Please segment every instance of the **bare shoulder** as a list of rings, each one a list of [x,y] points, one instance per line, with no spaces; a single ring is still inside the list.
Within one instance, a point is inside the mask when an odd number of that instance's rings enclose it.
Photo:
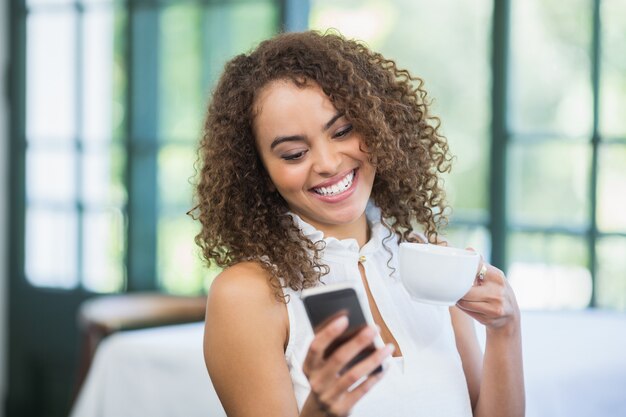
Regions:
[[[210,288],[207,300],[207,308],[206,323],[216,326],[226,323],[230,326],[238,326],[263,325],[278,330],[280,325],[288,327],[286,307],[276,296],[270,282],[268,274],[261,266],[254,262],[243,262],[226,269],[215,278]]]
[[[209,292],[209,301],[224,304],[226,307],[232,303],[238,303],[244,301],[270,305],[274,304],[276,298],[271,287],[268,274],[260,265],[254,262],[242,262],[227,268],[214,279]]]
[[[208,295],[204,337],[204,353],[206,365],[214,387],[228,415],[241,416],[268,415],[293,415],[296,407],[289,373],[284,356],[284,347],[288,338],[289,321],[285,304],[276,297],[267,273],[260,265],[247,261],[228,268],[215,278]]]

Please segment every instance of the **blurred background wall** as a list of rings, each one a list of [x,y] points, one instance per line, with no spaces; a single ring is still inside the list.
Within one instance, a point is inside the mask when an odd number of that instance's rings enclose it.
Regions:
[[[8,71],[7,65],[8,61],[8,25],[7,2],[3,1],[0,4],[0,399],[4,399],[6,390],[6,332],[8,305],[6,295],[6,291],[8,271],[6,253],[6,246],[8,238],[7,226],[8,176],[7,152],[8,142],[8,132],[7,121],[8,112],[7,91],[6,91]],[[4,417],[4,408],[0,406],[0,417]]]

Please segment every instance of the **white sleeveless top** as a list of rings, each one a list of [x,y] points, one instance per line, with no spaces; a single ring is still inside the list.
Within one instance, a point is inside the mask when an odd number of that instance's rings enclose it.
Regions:
[[[322,239],[327,243],[321,259],[330,267],[330,273],[321,278],[323,283],[332,283],[350,281],[361,291],[365,291],[358,267],[360,256],[371,293],[384,321],[399,345],[403,358],[392,358],[387,373],[353,408],[351,417],[407,417],[412,416],[471,417],[472,413],[468,390],[460,358],[456,346],[448,308],[420,303],[412,300],[400,282],[398,267],[398,246],[396,237],[380,223],[380,210],[370,204],[366,212],[371,228],[371,240],[360,249],[355,239],[339,240],[331,237],[324,239],[323,233],[293,214],[304,234],[314,242]],[[287,305],[289,321],[289,338],[285,356],[288,365],[299,410],[309,395],[310,387],[302,368],[313,334],[299,292],[286,287],[283,292],[291,297]],[[365,314],[372,318],[367,304]]]

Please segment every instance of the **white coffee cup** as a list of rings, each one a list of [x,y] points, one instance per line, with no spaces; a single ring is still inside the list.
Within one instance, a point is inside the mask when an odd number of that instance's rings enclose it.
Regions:
[[[454,304],[469,291],[476,277],[481,257],[477,252],[449,247],[429,244],[402,242],[399,249],[399,266],[401,279],[406,289],[414,300],[431,304],[450,306]]]

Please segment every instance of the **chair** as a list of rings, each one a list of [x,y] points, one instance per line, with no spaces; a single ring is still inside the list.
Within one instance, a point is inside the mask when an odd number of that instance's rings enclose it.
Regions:
[[[97,348],[102,339],[109,335],[118,331],[203,321],[205,316],[206,296],[193,297],[153,293],[128,293],[118,295],[98,296],[87,300],[80,305],[78,313],[78,322],[81,341],[78,371],[73,399],[75,400],[87,375]]]

